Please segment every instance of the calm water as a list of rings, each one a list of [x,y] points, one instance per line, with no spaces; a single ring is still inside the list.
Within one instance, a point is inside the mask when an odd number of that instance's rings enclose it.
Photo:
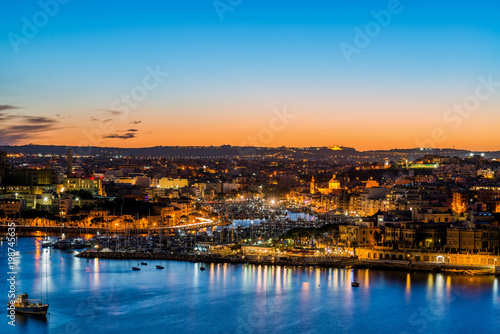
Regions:
[[[38,248],[34,238],[19,238],[17,248],[18,271],[17,292],[27,291],[34,297],[39,297],[42,286],[47,287],[50,306],[48,320],[18,316],[16,328],[7,325],[7,316],[3,317],[0,326],[0,333],[116,333],[244,333],[469,333],[492,333],[500,329],[500,299],[497,277],[474,277],[365,270],[267,267],[220,264],[206,264],[207,271],[199,271],[200,264],[168,261],[149,261],[139,273],[130,270],[138,261],[85,260],[73,257],[73,253]],[[1,294],[3,303],[7,302],[7,246],[4,242],[1,246]],[[350,285],[353,276],[361,283],[361,287],[353,289]],[[155,263],[164,266],[165,270],[155,270]]]

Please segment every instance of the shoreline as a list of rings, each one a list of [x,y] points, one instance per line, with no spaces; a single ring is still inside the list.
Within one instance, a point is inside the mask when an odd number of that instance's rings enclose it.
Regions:
[[[103,252],[95,252],[83,251],[74,256],[89,259],[122,260],[164,260],[190,262],[242,264],[300,267],[337,268],[350,269],[360,269],[391,270],[411,272],[421,272],[450,273],[466,275],[499,275],[494,269],[485,267],[454,266],[448,265],[438,264],[402,263],[399,261],[393,262],[387,261],[367,261],[355,259],[334,259],[328,260],[312,258],[297,258],[265,260],[260,260],[245,258],[240,255],[228,256],[199,255],[191,254],[127,253]]]

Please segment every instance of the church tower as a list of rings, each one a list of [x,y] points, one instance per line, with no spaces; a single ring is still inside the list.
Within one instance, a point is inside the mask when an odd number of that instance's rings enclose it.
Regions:
[[[315,194],[317,188],[317,184],[316,184],[314,176],[313,176],[310,183],[310,192],[311,194]]]

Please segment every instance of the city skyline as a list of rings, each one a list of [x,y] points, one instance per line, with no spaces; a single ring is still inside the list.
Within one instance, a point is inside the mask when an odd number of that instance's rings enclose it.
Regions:
[[[20,145],[30,143],[45,145],[128,147],[229,145],[240,146],[295,147],[345,145],[361,150],[428,147],[494,151],[500,149],[500,142],[495,134],[498,120],[500,70],[498,66],[500,25],[494,15],[497,5],[488,4],[434,4],[429,1],[365,1],[330,4],[302,2],[292,4],[236,1],[165,3],[144,2],[140,4],[44,1],[27,4],[8,3],[3,14],[0,32],[4,37],[0,43],[2,57],[0,95],[0,145]]]
[[[32,1],[5,1],[0,16],[0,265],[5,317],[0,324],[0,333],[127,333],[167,331],[171,333],[406,333],[491,332],[499,328],[500,294],[500,140],[497,127],[500,122],[500,3],[489,1],[374,0],[298,1],[229,0],[133,1],[36,0]]]

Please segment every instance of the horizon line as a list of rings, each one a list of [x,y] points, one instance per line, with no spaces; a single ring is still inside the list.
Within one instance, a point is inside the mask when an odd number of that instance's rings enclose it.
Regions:
[[[342,149],[331,151],[342,151],[348,149],[352,149],[358,152],[394,151],[397,150],[412,150],[419,151],[444,150],[463,151],[487,153],[490,152],[500,152],[500,148],[497,150],[474,150],[462,148],[441,147],[412,147],[390,148],[381,149],[359,150],[353,147],[345,146],[339,146],[335,145],[331,146],[287,146],[283,145],[279,146],[246,146],[226,144],[216,145],[161,145],[153,146],[131,147],[107,146],[88,146],[68,145],[46,144],[38,144],[28,143],[30,144],[14,145],[0,145],[0,148],[17,148],[25,146],[39,146],[54,147],[79,148],[89,148],[112,149],[139,149],[162,148],[166,148],[170,147],[175,148],[205,148],[214,147],[218,148],[226,146],[238,148],[277,149],[283,148],[292,149],[299,149],[322,148],[330,149],[334,147],[338,147]]]

